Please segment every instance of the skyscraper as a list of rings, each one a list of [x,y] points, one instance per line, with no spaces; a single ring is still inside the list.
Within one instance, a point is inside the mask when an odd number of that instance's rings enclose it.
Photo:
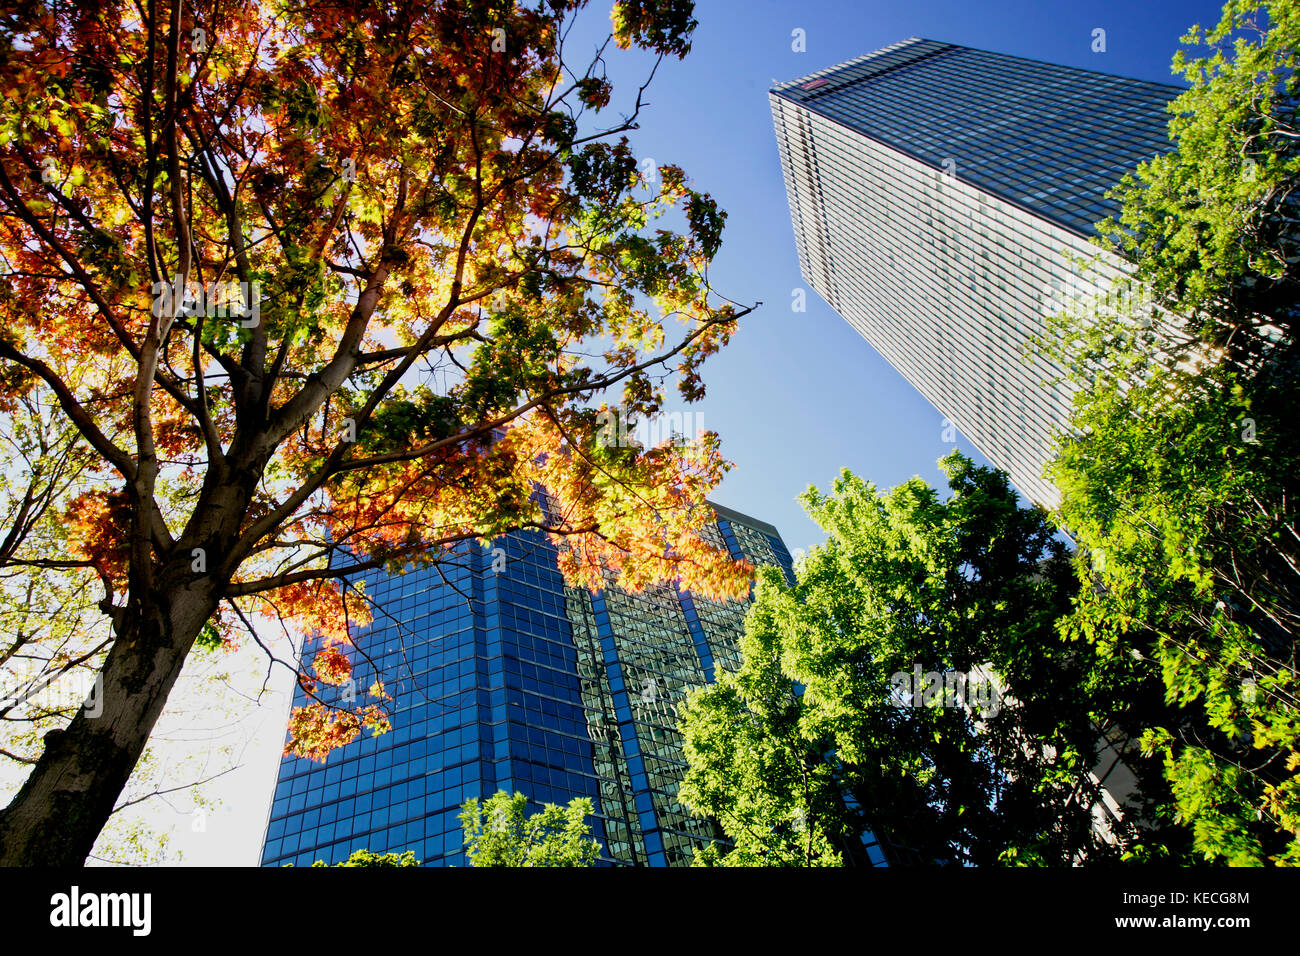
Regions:
[[[1052,450],[1052,433],[1069,419],[1072,388],[1039,384],[1059,371],[1041,360],[1025,361],[1026,346],[1065,300],[1102,291],[1124,268],[1109,255],[1095,274],[1079,266],[1098,252],[1089,243],[1094,224],[1117,210],[1104,194],[1141,161],[1168,148],[1166,104],[1182,91],[1175,87],[914,38],[771,89],[769,97],[803,278],[1026,495],[1050,508],[1060,497],[1041,472]]]
[[[413,850],[426,864],[464,865],[459,807],[467,799],[520,790],[538,804],[591,796],[605,863],[658,866],[689,864],[692,850],[719,835],[708,822],[689,816],[675,799],[686,766],[673,710],[688,688],[712,681],[717,668],[737,668],[745,602],[714,602],[667,586],[635,595],[612,587],[597,593],[565,587],[557,570],[555,548],[538,532],[524,531],[497,540],[492,548],[469,547],[455,567],[432,567],[366,578],[366,593],[375,603],[374,622],[359,640],[354,685],[363,689],[380,676],[394,698],[393,731],[377,737],[363,737],[332,754],[324,765],[291,756],[282,760],[264,843],[263,864],[340,862],[359,848],[379,852]],[[710,539],[735,557],[792,570],[788,551],[773,526],[715,505],[719,517]],[[295,705],[308,702],[299,691]]]

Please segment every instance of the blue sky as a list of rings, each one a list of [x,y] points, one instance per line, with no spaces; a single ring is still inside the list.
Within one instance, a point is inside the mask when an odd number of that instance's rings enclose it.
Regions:
[[[740,333],[706,367],[707,398],[698,407],[704,426],[721,433],[724,455],[737,464],[715,496],[721,503],[776,524],[791,549],[809,547],[825,538],[794,499],[811,483],[825,490],[845,466],[884,489],[916,475],[942,487],[936,460],[954,447],[942,440],[941,415],[809,288],[806,313],[791,311],[793,289],[803,289],[766,93],[773,81],[787,81],[914,35],[1146,80],[1174,82],[1169,64],[1188,26],[1217,24],[1221,5],[1213,0],[1102,2],[1094,0],[1021,0],[1012,3],[953,0],[776,2],[772,0],[699,0],[693,50],[684,61],[665,60],[650,89],[640,126],[630,139],[638,157],[679,165],[729,213],[724,241],[711,273],[714,287],[731,299],[765,305],[741,322]],[[648,60],[618,52],[607,59],[616,99],[602,117],[629,103]],[[565,51],[575,62],[608,27],[602,4],[594,3]],[[1092,53],[1093,30],[1105,29],[1106,52]],[[984,459],[960,435],[955,447],[982,463]],[[805,31],[806,52],[792,50],[794,30]]]

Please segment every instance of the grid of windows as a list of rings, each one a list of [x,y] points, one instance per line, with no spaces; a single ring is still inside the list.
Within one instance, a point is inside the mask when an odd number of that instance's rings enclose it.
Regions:
[[[1078,265],[1099,255],[1089,242],[1094,223],[1114,211],[1102,194],[1141,159],[1167,148],[1164,107],[1178,89],[915,38],[774,89],[769,95],[802,272],[807,282],[1029,497],[1051,508],[1060,495],[1041,475],[1056,433],[1068,419],[1074,391],[1053,364],[1025,358],[1031,338],[1044,330],[1044,317],[1072,299],[1101,293],[1124,269],[1118,259],[1103,255],[1095,273]]]
[[[460,828],[456,808],[468,797],[482,795],[484,778],[490,779],[479,742],[488,716],[474,692],[479,680],[472,609],[455,590],[472,589],[473,577],[463,565],[446,567],[447,585],[432,568],[369,581],[367,592],[379,609],[363,647],[364,656],[355,662],[352,684],[342,688],[321,687],[323,699],[338,703],[346,693],[360,697],[376,678],[382,678],[395,698],[393,731],[379,737],[365,737],[344,748],[325,765],[288,757],[283,761],[270,813],[263,854],[264,862],[307,865],[319,858],[335,863],[361,847],[381,852],[411,848],[432,857],[459,850]],[[308,702],[300,689],[294,705]]]
[[[958,178],[1055,221],[1078,234],[1090,235],[1094,223],[1117,210],[1104,194],[1124,172],[1168,146],[1166,105],[1182,91],[1170,85],[1118,77],[928,40],[912,39],[815,75],[825,81],[815,85],[806,78],[775,87],[779,95],[938,169],[947,161]]]
[[[553,546],[537,531],[503,536],[489,549],[465,547],[451,564],[365,578],[365,593],[375,602],[374,622],[358,640],[352,687],[366,688],[378,677],[394,697],[391,733],[362,738],[336,751],[324,765],[289,756],[282,760],[263,850],[263,865],[338,863],[360,848],[389,853],[412,849],[428,865],[464,865],[459,806],[468,798],[489,796],[498,789],[524,792],[534,804],[592,797],[602,862],[613,865],[686,865],[693,849],[719,836],[708,823],[690,816],[675,800],[685,767],[675,711],[687,690],[713,679],[713,654],[735,655],[747,601],[719,605],[666,586],[633,595],[611,586],[594,593],[563,586]],[[754,562],[789,566],[789,555],[774,528],[728,511],[710,538]],[[338,699],[349,690],[328,688]],[[299,690],[295,706],[309,702]]]

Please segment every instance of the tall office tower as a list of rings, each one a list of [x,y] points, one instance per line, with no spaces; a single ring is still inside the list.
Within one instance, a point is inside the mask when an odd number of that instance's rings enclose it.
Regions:
[[[375,603],[374,622],[359,639],[353,684],[364,689],[379,675],[395,699],[392,731],[352,742],[320,764],[289,756],[281,764],[264,843],[263,864],[342,862],[356,849],[387,852],[411,850],[428,865],[465,865],[459,809],[468,798],[485,798],[500,790],[524,792],[535,803],[565,803],[576,796],[592,797],[605,863],[658,866],[689,864],[692,850],[717,836],[712,827],[679,807],[675,795],[686,766],[673,710],[688,688],[711,682],[717,669],[739,666],[738,646],[747,602],[713,602],[668,586],[634,595],[612,586],[598,593],[565,587],[556,567],[556,549],[538,532],[516,532],[496,541],[493,548],[470,547],[456,567],[433,567],[365,578],[365,592]],[[791,577],[790,555],[774,527],[715,505],[719,517],[710,539],[737,558],[779,566]]]
[[[1041,475],[1052,448],[1052,433],[1068,420],[1073,392],[1068,385],[1042,386],[1060,370],[1024,356],[1031,337],[1043,329],[1044,317],[1076,297],[1099,293],[1123,271],[1123,263],[1109,254],[1092,276],[1078,264],[1096,255],[1093,225],[1116,210],[1104,194],[1141,161],[1168,148],[1166,104],[1181,92],[1178,88],[914,38],[771,89],[769,96],[803,278],[1026,495],[1051,508],[1060,495]]]

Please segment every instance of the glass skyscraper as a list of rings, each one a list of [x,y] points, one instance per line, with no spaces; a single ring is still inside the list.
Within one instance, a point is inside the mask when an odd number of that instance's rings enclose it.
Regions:
[[[428,865],[465,865],[459,809],[464,800],[519,790],[537,804],[588,796],[594,803],[603,862],[615,865],[688,865],[692,849],[720,836],[707,821],[691,817],[675,800],[686,767],[674,711],[688,689],[711,682],[718,668],[736,669],[746,602],[715,602],[668,586],[634,595],[611,586],[595,593],[565,586],[557,570],[555,547],[539,532],[522,531],[497,539],[491,548],[469,546],[455,566],[417,568],[391,575],[365,573],[365,592],[375,604],[374,622],[357,641],[353,685],[364,689],[379,677],[393,696],[393,730],[377,737],[365,736],[331,754],[324,764],[287,756],[281,762],[263,849],[263,865],[338,863],[360,848],[382,853],[411,850]],[[792,581],[791,559],[775,527],[716,505],[718,517],[710,539],[739,559],[779,566]],[[299,690],[294,706],[309,702]]]
[[[1026,495],[1042,505],[1054,506],[1060,495],[1041,473],[1052,451],[1052,436],[1070,417],[1071,387],[1041,385],[1060,371],[1040,360],[1025,361],[1026,347],[1049,315],[1073,297],[1102,293],[1125,266],[1107,254],[1095,274],[1079,266],[1099,251],[1089,243],[1095,224],[1117,210],[1104,194],[1141,161],[1168,148],[1166,105],[1182,91],[1175,87],[914,38],[773,88],[768,92],[803,278]]]

